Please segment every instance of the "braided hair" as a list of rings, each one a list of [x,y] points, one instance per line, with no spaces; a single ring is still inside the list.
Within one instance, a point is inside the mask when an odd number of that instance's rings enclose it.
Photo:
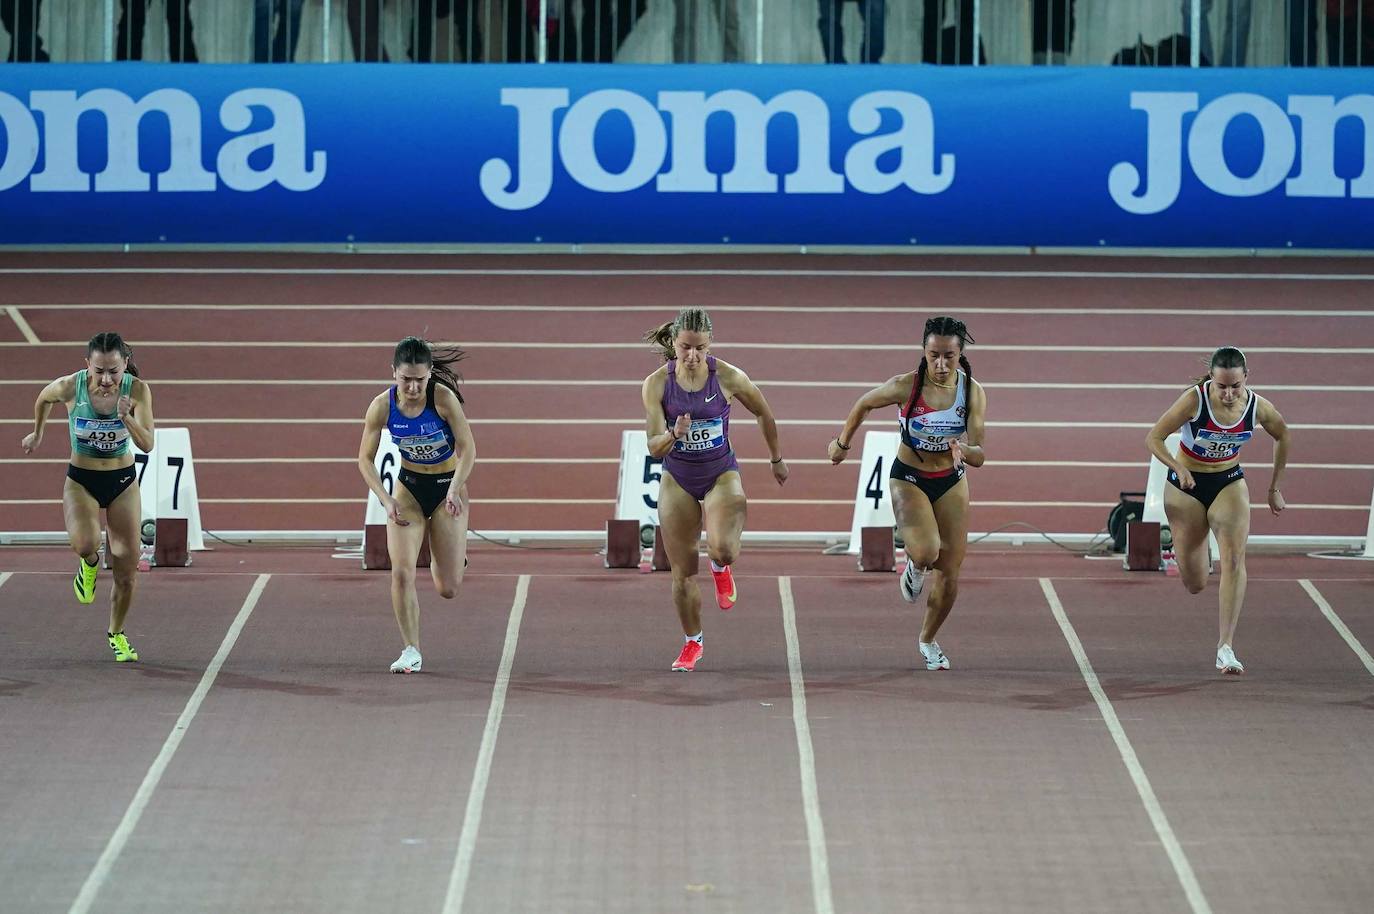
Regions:
[[[437,347],[421,337],[409,336],[400,341],[395,347],[392,364],[393,370],[404,364],[427,365],[431,370],[428,393],[432,395],[433,385],[440,384],[453,391],[460,403],[465,403],[458,386],[462,376],[451,367],[466,357],[466,353],[457,346]]]
[[[958,338],[960,351],[959,364],[965,375],[964,389],[965,401],[971,411],[972,406],[971,387],[973,376],[970,364],[963,352],[965,345],[975,342],[963,321],[947,316],[939,316],[926,320],[922,340],[923,347],[932,335],[939,336],[953,336]],[[927,370],[927,363],[923,353],[917,368],[916,392],[918,396],[924,384]]]
[[[712,333],[713,325],[708,312],[701,308],[683,308],[673,320],[644,333],[643,340],[653,345],[665,362],[675,358],[674,341],[680,331]]]
[[[132,357],[132,349],[117,332],[110,331],[98,333],[89,340],[86,354],[88,359],[95,353],[118,353],[126,360],[126,372],[136,377],[140,377],[139,371]]]

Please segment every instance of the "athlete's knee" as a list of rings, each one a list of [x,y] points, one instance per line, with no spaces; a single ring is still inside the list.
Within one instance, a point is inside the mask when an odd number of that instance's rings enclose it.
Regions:
[[[393,584],[404,587],[413,587],[416,579],[416,573],[414,568],[396,564],[394,561],[391,573],[391,577]]]
[[[120,562],[113,563],[113,579],[115,587],[131,589],[135,586],[137,579],[137,561],[128,563]]]
[[[1235,550],[1223,550],[1221,557],[1221,570],[1225,573],[1244,573],[1246,569],[1246,557],[1244,548]]]
[[[1183,583],[1189,594],[1195,595],[1200,593],[1206,589],[1207,578],[1205,573],[1198,574],[1186,574],[1182,575]]]
[[[99,544],[97,539],[81,536],[77,536],[71,538],[71,548],[78,555],[84,558],[97,555]]]
[[[940,550],[938,541],[933,542],[925,541],[907,542],[905,547],[908,560],[915,562],[918,568],[931,568],[935,566],[940,556]]]
[[[708,551],[710,557],[716,564],[724,566],[732,565],[737,561],[739,554],[739,548],[738,544],[730,544],[726,545],[720,545],[711,547]]]
[[[449,600],[456,598],[460,590],[460,582],[445,582],[436,588],[439,596],[444,599]]]

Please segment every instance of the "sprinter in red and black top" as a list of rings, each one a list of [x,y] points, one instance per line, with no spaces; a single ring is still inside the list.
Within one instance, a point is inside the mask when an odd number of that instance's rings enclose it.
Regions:
[[[1269,401],[1247,388],[1248,368],[1242,350],[1228,346],[1214,350],[1207,375],[1185,391],[1147,434],[1146,444],[1151,453],[1169,468],[1164,503],[1180,575],[1190,594],[1204,590],[1209,572],[1208,532],[1216,534],[1221,557],[1219,620],[1216,669],[1226,674],[1243,674],[1244,667],[1234,654],[1233,641],[1247,583],[1245,555],[1250,519],[1250,500],[1238,454],[1241,447],[1252,438],[1257,423],[1275,440],[1273,467],[1268,493],[1268,507],[1277,516],[1286,506],[1279,486],[1287,463],[1289,432],[1283,418]],[[1173,454],[1167,450],[1166,437],[1181,431],[1180,449]]]

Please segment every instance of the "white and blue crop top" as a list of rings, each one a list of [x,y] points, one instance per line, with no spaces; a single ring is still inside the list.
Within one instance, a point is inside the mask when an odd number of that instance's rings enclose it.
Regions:
[[[914,450],[929,452],[946,452],[950,450],[949,439],[957,438],[967,432],[967,399],[964,371],[958,370],[956,376],[956,395],[954,403],[946,409],[931,410],[921,397],[918,382],[913,382],[913,391],[904,407],[899,411],[899,422],[902,442]]]
[[[425,409],[417,417],[407,417],[398,409],[395,386],[389,390],[389,410],[387,427],[404,460],[419,465],[437,465],[449,460],[455,453],[455,437],[447,421],[439,415],[434,405],[434,384],[428,386]]]

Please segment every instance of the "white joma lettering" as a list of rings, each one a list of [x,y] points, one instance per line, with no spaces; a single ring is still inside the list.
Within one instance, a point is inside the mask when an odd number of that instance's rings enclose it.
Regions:
[[[222,103],[219,114],[223,128],[238,134],[217,150],[214,173],[206,169],[202,154],[202,110],[196,98],[180,89],[157,89],[136,101],[121,91],[106,88],[78,94],[69,90],[31,91],[28,108],[13,96],[0,92],[0,125],[8,142],[0,166],[0,192],[16,186],[27,178],[32,192],[149,192],[153,177],[140,166],[139,122],[153,112],[165,118],[170,129],[169,168],[157,175],[157,192],[213,192],[220,181],[232,190],[255,191],[275,183],[291,191],[307,191],[319,186],[326,174],[326,154],[322,150],[307,154],[304,111],[299,98],[285,91],[263,88],[245,89],[232,94]],[[80,169],[78,122],[86,113],[98,113],[104,117],[106,152],[104,168],[92,174]],[[255,109],[264,109],[272,115],[268,127],[247,134]],[[266,168],[252,169],[247,160],[258,149],[271,149]],[[41,150],[44,160],[42,170],[34,171]],[[42,134],[33,113],[43,114]]]
[[[491,204],[507,210],[526,210],[543,203],[553,188],[555,147],[561,166],[578,185],[603,193],[632,191],[653,182],[658,193],[778,193],[778,175],[768,169],[768,127],[772,118],[785,114],[797,126],[796,168],[781,180],[783,194],[841,194],[847,183],[861,193],[880,194],[903,188],[916,193],[937,194],[949,188],[954,178],[954,154],[935,155],[934,115],[925,99],[908,92],[878,91],[859,96],[848,109],[849,127],[864,137],[845,150],[842,175],[831,167],[831,112],[823,98],[801,89],[780,93],[766,102],[751,93],[735,89],[712,93],[663,90],[654,104],[638,94],[617,88],[591,92],[572,103],[567,88],[503,88],[500,102],[516,110],[516,162],[493,157],[483,164],[478,178],[481,191]],[[600,119],[613,112],[629,121],[633,144],[627,166],[617,172],[607,171],[592,144]],[[706,164],[706,123],[711,114],[729,114],[734,129],[733,166],[721,175],[711,171]],[[896,113],[896,129],[878,134],[884,110]],[[896,168],[879,170],[878,158],[896,151]],[[554,112],[568,108],[559,125],[555,139]],[[662,170],[671,155],[671,167]]]
[[[1130,98],[1131,108],[1146,113],[1145,173],[1131,162],[1117,162],[1108,173],[1108,191],[1118,207],[1139,216],[1162,212],[1174,204],[1180,192],[1185,160],[1204,187],[1218,194],[1235,198],[1266,194],[1283,184],[1286,197],[1374,198],[1374,95],[1352,95],[1338,101],[1332,96],[1288,96],[1286,113],[1274,100],[1247,92],[1220,96],[1200,109],[1197,92],[1134,92]],[[1223,142],[1228,127],[1238,118],[1250,118],[1259,128],[1262,145],[1260,162],[1251,175],[1236,175],[1224,157]],[[1346,117],[1359,119],[1363,133],[1363,159],[1358,175],[1348,181],[1336,174],[1334,145],[1337,122]],[[1296,117],[1301,129],[1301,166],[1299,174],[1289,177],[1298,153],[1299,138],[1292,119]],[[1196,111],[1185,140],[1183,116]]]

